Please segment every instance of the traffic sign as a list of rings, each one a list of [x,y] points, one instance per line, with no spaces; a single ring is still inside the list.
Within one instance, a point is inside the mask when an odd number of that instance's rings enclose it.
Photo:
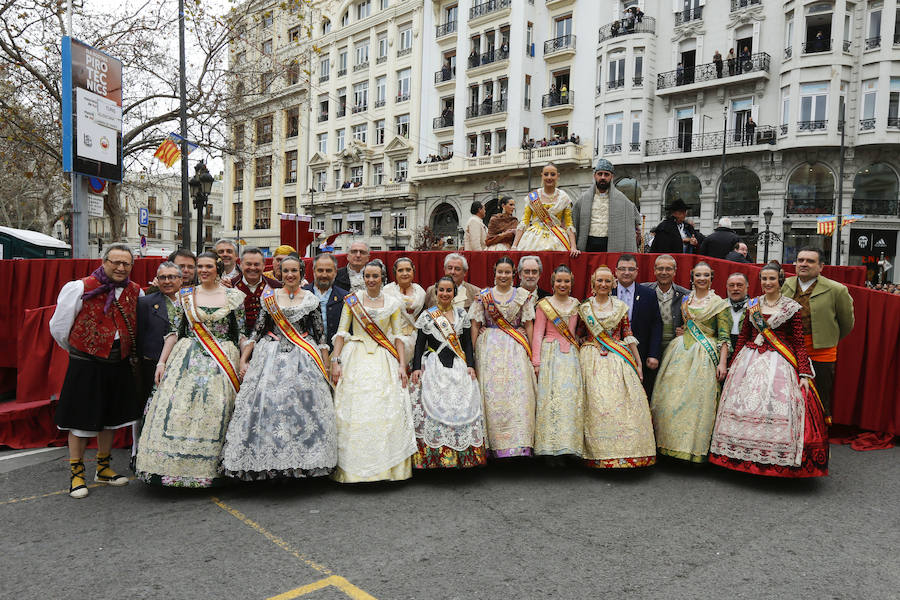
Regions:
[[[139,226],[139,235],[144,236],[148,235],[148,226]]]
[[[88,217],[102,218],[104,213],[103,197],[92,194],[88,194]]]
[[[147,245],[147,241],[146,236],[142,235],[141,234],[140,243],[141,248],[146,248]]]
[[[140,207],[138,210],[138,222],[139,226],[148,226],[149,222],[149,212],[148,208],[144,207]]]

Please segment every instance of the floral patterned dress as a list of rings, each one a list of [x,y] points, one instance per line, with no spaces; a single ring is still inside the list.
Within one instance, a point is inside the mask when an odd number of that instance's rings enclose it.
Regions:
[[[707,458],[720,389],[716,374],[719,350],[724,343],[730,348],[730,332],[733,325],[727,301],[711,292],[696,306],[689,304],[695,299],[692,291],[682,302],[682,309],[685,319],[685,333],[672,340],[663,356],[654,387],[651,408],[658,452],[674,458],[694,462],[705,462]],[[688,329],[688,321],[692,321],[714,349],[715,361],[704,346]]]
[[[829,443],[822,404],[812,389],[805,393],[800,386],[800,378],[812,378],[813,374],[803,337],[803,327],[798,303],[783,296],[773,309],[762,304],[762,315],[774,335],[796,357],[797,367],[793,366],[751,322],[750,316],[745,317],[738,340],[736,354],[723,388],[710,449],[710,462],[730,469],[761,475],[795,478],[824,476],[828,474]]]
[[[136,472],[139,478],[148,483],[179,487],[210,487],[221,477],[221,454],[234,405],[235,391],[230,381],[196,336],[183,315],[177,327],[178,339],[167,361],[164,375],[147,406],[136,459]],[[236,289],[226,288],[226,303],[221,307],[197,307],[198,316],[216,340],[233,367],[238,370],[240,340],[244,325],[244,293]]]
[[[334,409],[330,386],[312,357],[285,337],[263,303],[254,331],[255,345],[249,367],[237,397],[223,452],[223,465],[226,475],[246,480],[286,477],[310,477],[330,474],[337,462],[337,436]],[[299,305],[282,307],[282,312],[297,332],[320,350],[328,351],[319,302],[314,293],[306,292]]]
[[[521,251],[566,251],[565,246],[556,236],[532,211],[528,197],[523,200],[526,207],[522,219],[516,227],[524,232],[519,241],[517,248]],[[575,231],[572,216],[573,202],[565,191],[557,188],[552,196],[547,196],[541,187],[536,191],[540,194],[541,202],[547,210],[554,224],[560,227],[564,236]]]
[[[524,347],[499,327],[484,307],[482,296],[487,290],[483,290],[470,309],[470,320],[484,324],[475,344],[476,361],[484,406],[489,448],[495,457],[531,456],[534,442],[536,381],[532,364]],[[523,288],[513,288],[510,298],[504,302],[495,298],[495,305],[506,320],[524,335],[524,323],[535,319],[534,307],[527,290]],[[494,288],[488,288],[495,294]]]

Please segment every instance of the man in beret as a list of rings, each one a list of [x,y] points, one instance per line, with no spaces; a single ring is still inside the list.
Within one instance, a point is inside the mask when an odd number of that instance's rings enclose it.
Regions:
[[[594,252],[637,252],[637,237],[640,231],[641,219],[637,208],[626,196],[613,185],[614,167],[611,162],[605,159],[599,159],[596,165],[594,173],[595,186],[584,192],[573,209],[573,222],[576,232],[576,245],[579,251]]]

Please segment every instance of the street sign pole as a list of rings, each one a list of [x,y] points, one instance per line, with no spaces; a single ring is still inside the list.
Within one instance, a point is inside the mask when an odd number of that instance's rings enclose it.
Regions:
[[[73,258],[90,258],[88,234],[89,230],[88,200],[88,187],[86,178],[76,173],[72,173],[72,229],[71,233],[72,253]]]

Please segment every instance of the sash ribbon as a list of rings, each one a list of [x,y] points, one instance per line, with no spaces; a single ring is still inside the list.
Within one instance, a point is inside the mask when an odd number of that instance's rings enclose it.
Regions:
[[[533,358],[530,345],[526,336],[511,325],[502,314],[496,305],[490,288],[487,288],[481,292],[482,303],[485,309],[492,319],[502,331],[511,337],[524,348],[529,359]]]
[[[571,251],[572,249],[567,233],[562,227],[556,224],[553,218],[540,200],[539,192],[535,191],[529,192],[529,204],[533,213],[554,235],[563,245],[567,251]]]
[[[266,285],[261,297],[267,311],[284,336],[297,347],[308,354],[313,360],[327,381],[331,384],[326,367],[317,348],[306,339],[305,336],[300,334],[286,317],[277,303],[274,290]]]
[[[210,332],[205,324],[201,322],[194,302],[196,289],[192,286],[182,288],[179,294],[185,317],[198,340],[206,351],[218,365],[231,383],[236,393],[240,387],[240,380],[231,362],[215,338]]]
[[[364,308],[354,292],[345,296],[344,301],[346,305],[357,320],[378,345],[385,349],[399,362],[400,360],[398,351],[390,341],[385,334]]]

